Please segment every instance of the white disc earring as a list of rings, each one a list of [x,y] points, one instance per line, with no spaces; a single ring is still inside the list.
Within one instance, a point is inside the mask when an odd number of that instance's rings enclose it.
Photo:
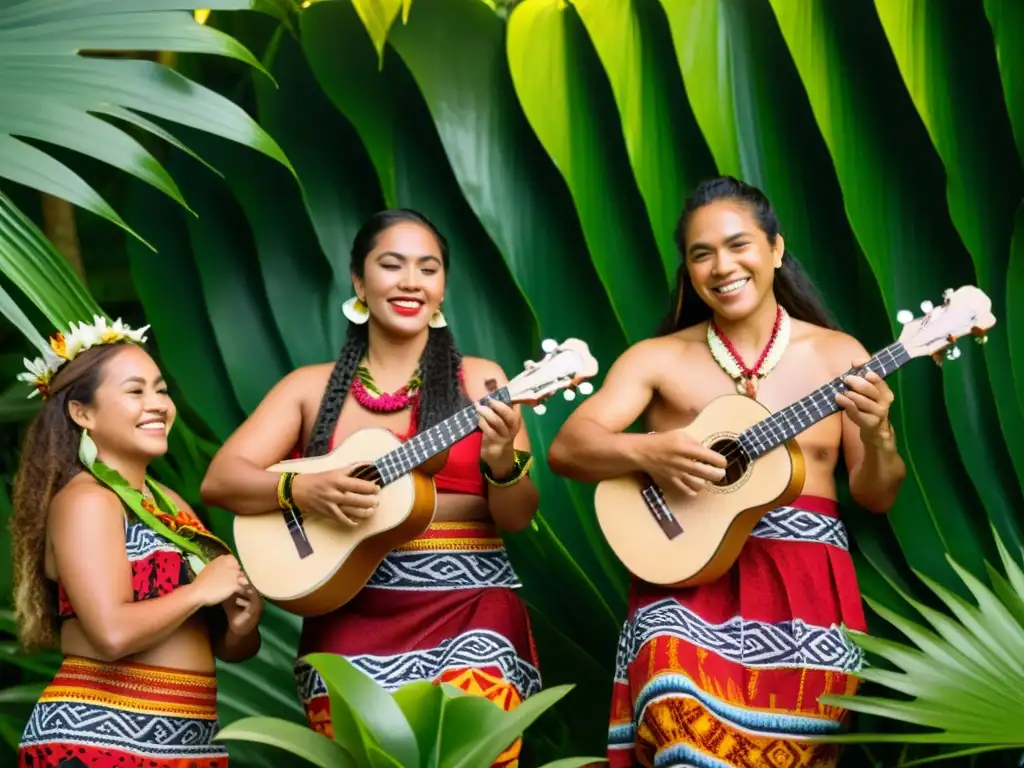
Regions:
[[[355,296],[344,302],[342,307],[343,315],[351,322],[358,325],[366,323],[369,318],[369,314],[367,306],[361,298]]]

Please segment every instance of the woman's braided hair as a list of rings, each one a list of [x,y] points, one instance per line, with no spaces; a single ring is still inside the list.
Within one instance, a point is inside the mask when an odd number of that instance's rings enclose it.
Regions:
[[[428,341],[421,359],[421,376],[423,383],[420,393],[417,430],[421,431],[443,420],[470,403],[463,392],[458,373],[462,358],[450,328],[430,328]],[[368,346],[368,326],[350,323],[346,339],[323,396],[305,456],[319,456],[327,453],[349,388]],[[403,223],[415,223],[429,230],[437,240],[446,274],[449,267],[449,251],[447,241],[434,225],[424,215],[409,209],[392,209],[376,213],[366,221],[355,237],[351,251],[350,271],[359,278],[363,277],[366,258],[373,249],[379,236],[392,226]]]

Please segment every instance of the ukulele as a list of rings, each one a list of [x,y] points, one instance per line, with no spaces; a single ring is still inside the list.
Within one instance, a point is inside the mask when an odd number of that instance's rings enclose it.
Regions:
[[[353,598],[363,587],[389,552],[425,533],[436,511],[436,490],[432,476],[444,463],[432,460],[478,429],[479,416],[473,404],[403,442],[385,428],[368,428],[357,431],[324,456],[281,461],[266,470],[270,472],[324,472],[358,464],[362,466],[352,475],[376,483],[381,489],[378,508],[373,516],[348,527],[320,514],[304,517],[300,511],[274,509],[263,514],[235,516],[233,527],[237,555],[251,584],[269,601],[294,614],[305,617],[321,615],[337,609]],[[541,402],[562,389],[567,400],[594,390],[587,380],[598,373],[598,365],[585,342],[570,338],[560,344],[547,339],[542,346],[546,354],[539,362],[526,361],[524,370],[507,384],[478,401],[478,405],[494,399],[509,405],[528,404],[540,415],[545,409]]]
[[[915,358],[930,356],[940,365],[943,359],[955,360],[960,354],[956,339],[971,334],[984,344],[986,331],[995,324],[990,298],[973,285],[945,291],[942,305],[921,304],[925,315],[915,320],[907,309],[896,316],[903,327],[899,340],[876,354],[861,368],[853,369],[774,414],[757,401],[741,395],[725,395],[712,400],[683,431],[704,446],[724,456],[729,461],[723,480],[707,483],[695,497],[659,488],[647,474],[634,473],[600,481],[594,494],[598,523],[615,554],[636,577],[652,584],[673,587],[689,587],[716,580],[733,565],[751,531],[767,511],[792,502],[799,496],[805,480],[803,457],[795,437],[809,427],[841,410],[834,397],[847,389],[845,377],[871,371],[884,378]]]

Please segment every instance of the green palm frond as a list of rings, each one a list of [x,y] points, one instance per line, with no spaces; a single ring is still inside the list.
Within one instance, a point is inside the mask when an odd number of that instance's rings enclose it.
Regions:
[[[849,632],[854,642],[870,655],[886,661],[893,669],[869,665],[857,673],[861,679],[910,698],[831,695],[820,698],[823,705],[844,707],[850,711],[879,716],[928,730],[924,732],[888,733],[860,733],[828,738],[839,742],[896,742],[963,745],[970,748],[962,754],[1024,747],[1024,572],[994,531],[1005,575],[988,565],[991,588],[947,555],[948,561],[974,599],[966,600],[918,572],[919,578],[951,612],[952,616],[929,607],[895,587],[930,626],[912,621],[869,599],[870,607],[911,641],[908,645],[857,632]]]
[[[35,141],[67,148],[102,161],[154,186],[187,207],[178,187],[159,161],[135,138],[119,126],[117,120],[174,142],[170,134],[144,117],[148,115],[199,129],[251,147],[291,168],[279,146],[238,104],[154,61],[109,57],[114,54],[144,51],[203,53],[232,58],[262,70],[262,66],[241,43],[220,31],[197,23],[190,13],[195,4],[179,0],[22,0],[0,5],[0,127],[0,176],[59,197],[131,230],[101,195],[74,171],[35,145]],[[259,10],[279,16],[281,8],[264,0],[213,0],[204,4],[215,10]],[[19,251],[19,242],[0,236],[0,251]]]

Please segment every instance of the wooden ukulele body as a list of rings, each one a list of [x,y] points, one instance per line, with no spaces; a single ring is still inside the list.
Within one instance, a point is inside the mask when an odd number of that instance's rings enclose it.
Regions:
[[[751,462],[731,462],[726,478],[717,485],[709,483],[693,498],[669,489],[659,489],[646,474],[630,474],[599,482],[595,495],[596,514],[601,528],[615,554],[635,576],[650,583],[670,587],[688,587],[716,580],[732,566],[751,531],[766,512],[796,499],[804,484],[804,459],[799,447],[794,439],[775,448]],[[701,444],[727,456],[740,450],[736,440],[740,433],[771,415],[759,402],[740,395],[724,395],[710,402],[691,424],[681,429]]]
[[[321,615],[340,608],[360,591],[389,552],[421,535],[429,526],[436,510],[436,491],[431,475],[439,471],[447,457],[447,451],[381,488],[379,506],[373,516],[350,527],[329,518],[314,514],[301,516],[301,533],[293,535],[294,524],[290,527],[288,521],[289,513],[276,510],[263,514],[235,516],[234,535],[237,554],[251,583],[269,601],[289,612],[304,617]],[[400,446],[401,442],[390,431],[380,428],[370,428],[355,432],[328,454],[318,457],[283,461],[268,468],[270,472],[323,472],[375,461]],[[303,533],[310,553],[303,555],[304,547],[295,538]]]

